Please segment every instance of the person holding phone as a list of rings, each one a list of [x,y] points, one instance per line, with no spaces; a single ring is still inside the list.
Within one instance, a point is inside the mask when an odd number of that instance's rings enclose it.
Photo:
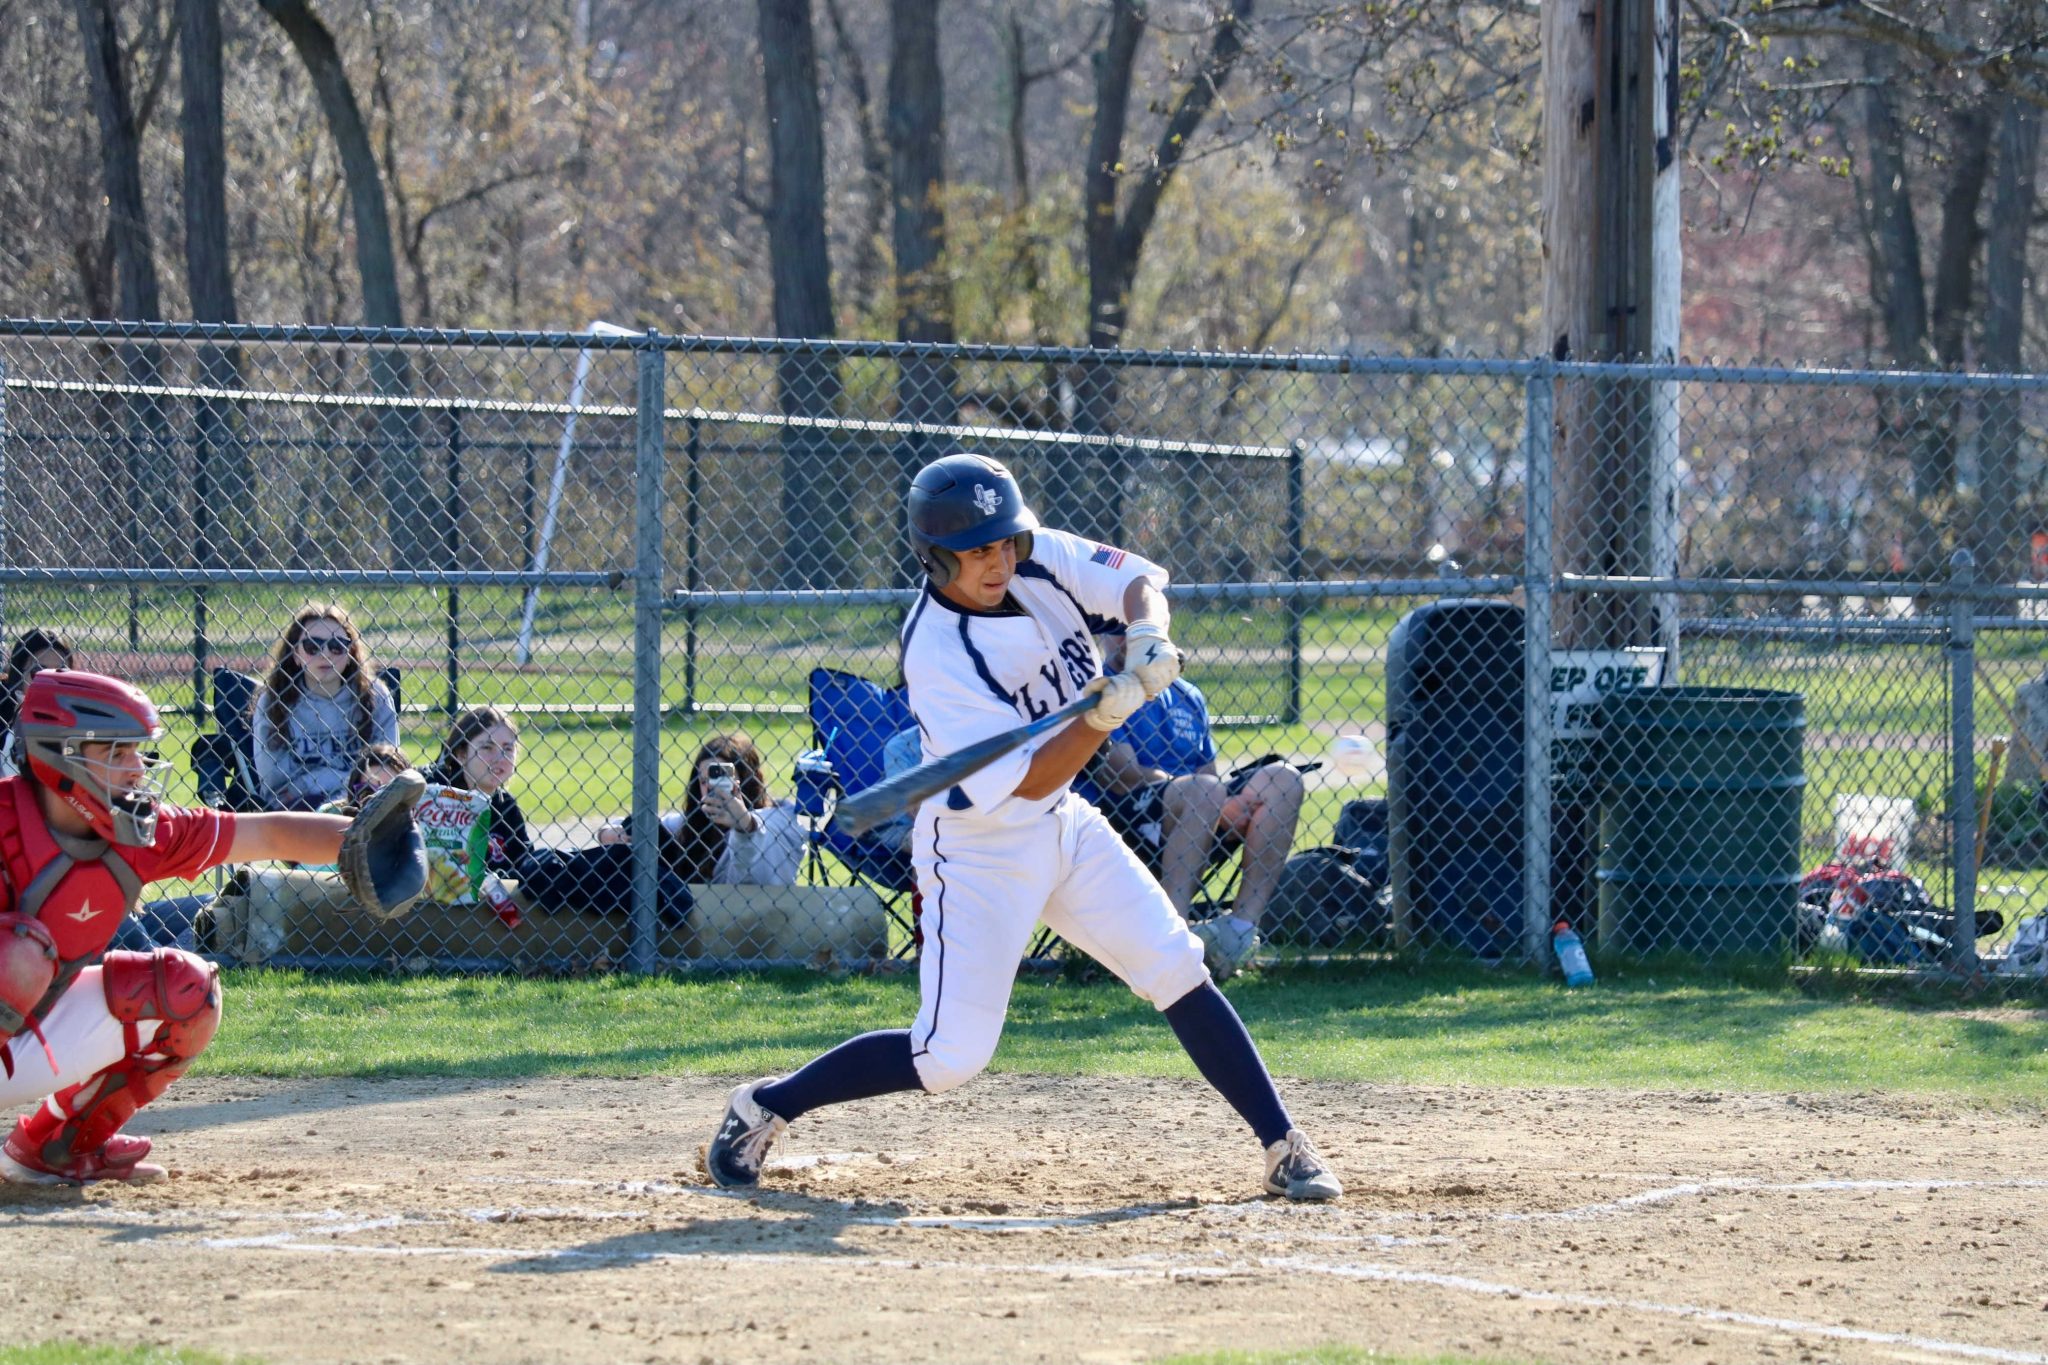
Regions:
[[[689,884],[793,885],[798,877],[805,847],[805,832],[794,800],[776,800],[768,793],[758,748],[746,733],[732,732],[708,736],[696,755],[683,809],[663,814],[661,843],[664,864]],[[629,836],[624,824],[606,826],[599,835],[602,843],[624,842]]]

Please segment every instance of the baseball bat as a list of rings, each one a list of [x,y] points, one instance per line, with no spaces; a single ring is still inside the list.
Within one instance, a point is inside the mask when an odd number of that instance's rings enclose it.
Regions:
[[[1096,705],[1099,695],[1093,692],[1022,726],[976,742],[947,755],[922,764],[847,797],[839,803],[832,823],[854,837],[914,808],[924,800],[946,790],[1034,738],[1069,723]]]

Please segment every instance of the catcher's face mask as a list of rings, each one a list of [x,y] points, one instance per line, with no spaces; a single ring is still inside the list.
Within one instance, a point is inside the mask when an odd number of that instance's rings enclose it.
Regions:
[[[172,765],[136,742],[107,742],[66,739],[55,763],[72,776],[72,788],[59,794],[93,823],[94,831],[115,844],[143,847],[153,845],[158,805],[166,796],[162,778]]]

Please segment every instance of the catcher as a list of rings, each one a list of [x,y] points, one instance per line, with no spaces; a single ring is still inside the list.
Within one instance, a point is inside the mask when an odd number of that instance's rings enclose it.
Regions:
[[[39,1184],[158,1180],[165,1169],[147,1161],[150,1139],[119,1132],[128,1119],[184,1072],[216,1032],[222,1007],[218,968],[195,954],[162,946],[149,952],[107,950],[117,928],[152,880],[193,877],[222,863],[264,860],[338,863],[360,908],[388,917],[409,907],[424,887],[426,866],[411,810],[423,786],[417,773],[407,773],[365,803],[354,820],[316,813],[237,814],[164,805],[157,777],[164,766],[146,747],[164,734],[155,708],[143,692],[110,676],[59,668],[38,673],[25,690],[16,725],[23,770],[0,785],[0,1106],[39,1101],[0,1146],[0,1181]]]

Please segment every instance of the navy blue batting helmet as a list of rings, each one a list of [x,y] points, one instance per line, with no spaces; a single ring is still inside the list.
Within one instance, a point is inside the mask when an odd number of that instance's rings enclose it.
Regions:
[[[983,455],[961,452],[944,456],[926,465],[914,478],[908,498],[908,530],[911,549],[935,586],[945,586],[958,572],[957,552],[981,547],[1005,538],[1015,538],[1019,560],[1030,556],[1033,531],[1041,525],[1026,503],[1016,479],[1002,463]]]

